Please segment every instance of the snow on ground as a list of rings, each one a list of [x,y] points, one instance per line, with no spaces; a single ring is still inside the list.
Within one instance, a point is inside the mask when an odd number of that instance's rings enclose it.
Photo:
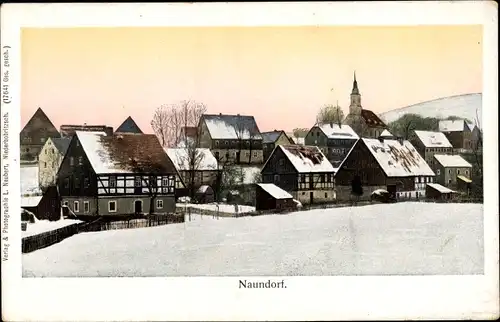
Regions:
[[[21,232],[22,237],[26,237],[35,235],[54,230],[70,225],[83,222],[79,220],[67,219],[55,221],[43,220],[38,220],[33,223],[27,223],[27,230]]]
[[[209,216],[200,216],[186,223],[146,228],[86,233],[78,234],[50,247],[23,255],[23,275],[44,277],[123,276],[167,276],[316,275],[483,274],[483,206],[478,204],[399,203],[390,205],[385,204],[298,212],[293,214],[235,218],[214,219]]]
[[[217,205],[212,203],[213,204],[203,204],[180,203],[176,204],[177,207],[182,208],[186,206],[189,207],[196,209],[208,210],[215,211],[217,210]],[[235,213],[235,206],[230,204],[219,204],[219,210],[220,212],[231,213]],[[238,205],[238,212],[240,213],[251,212],[255,211],[255,207],[243,205]]]
[[[38,181],[39,177],[38,172],[38,164],[33,165],[23,166],[20,167],[20,180],[21,196],[30,196],[41,195],[41,191],[39,187],[39,183]]]

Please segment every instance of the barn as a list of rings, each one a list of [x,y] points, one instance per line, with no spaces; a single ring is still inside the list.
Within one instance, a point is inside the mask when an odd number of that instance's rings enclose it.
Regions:
[[[269,183],[260,183],[256,185],[256,211],[267,210],[283,210],[292,209],[296,207],[296,205],[293,199],[293,196],[284,190],[273,184]]]

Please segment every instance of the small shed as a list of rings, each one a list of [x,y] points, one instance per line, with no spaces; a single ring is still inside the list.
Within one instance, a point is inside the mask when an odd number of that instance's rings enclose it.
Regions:
[[[457,193],[454,191],[446,187],[436,183],[427,183],[426,188],[426,197],[430,199],[439,200],[449,200],[453,198]]]
[[[462,175],[458,175],[457,178],[457,190],[458,190],[467,194],[469,194],[471,189],[472,180]]]
[[[43,195],[29,195],[21,196],[21,208],[33,213],[38,220],[48,220],[55,221],[60,219],[61,209],[59,195],[56,186],[50,186],[44,191]]]
[[[195,198],[198,203],[210,203],[214,202],[214,191],[210,186],[206,185],[202,185],[197,191],[195,195]]]
[[[292,195],[275,185],[270,183],[260,183],[256,185],[256,210],[279,210],[292,209],[297,207]]]

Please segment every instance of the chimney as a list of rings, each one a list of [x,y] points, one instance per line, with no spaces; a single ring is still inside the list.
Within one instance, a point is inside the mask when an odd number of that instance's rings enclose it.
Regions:
[[[379,135],[378,139],[382,144],[384,141],[384,137],[380,136]]]
[[[219,116],[222,116],[222,113],[219,113]]]
[[[403,141],[404,141],[403,137],[398,137],[397,139],[400,144],[403,145]]]

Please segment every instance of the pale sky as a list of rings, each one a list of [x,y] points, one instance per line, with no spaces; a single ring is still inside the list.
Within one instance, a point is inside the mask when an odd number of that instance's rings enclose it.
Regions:
[[[354,69],[357,76],[363,107],[378,113],[437,98],[468,93],[482,92],[482,26],[354,27],[336,27],[198,27],[110,28],[26,29],[22,31],[22,82],[21,117],[23,126],[40,106],[58,129],[61,124],[105,124],[116,128],[130,115],[145,132],[152,133],[150,123],[155,107],[188,99],[206,103],[209,113],[222,113],[254,115],[261,131],[277,129],[291,130],[297,127],[309,128],[313,125],[317,111],[325,104],[338,102],[347,115]]]

